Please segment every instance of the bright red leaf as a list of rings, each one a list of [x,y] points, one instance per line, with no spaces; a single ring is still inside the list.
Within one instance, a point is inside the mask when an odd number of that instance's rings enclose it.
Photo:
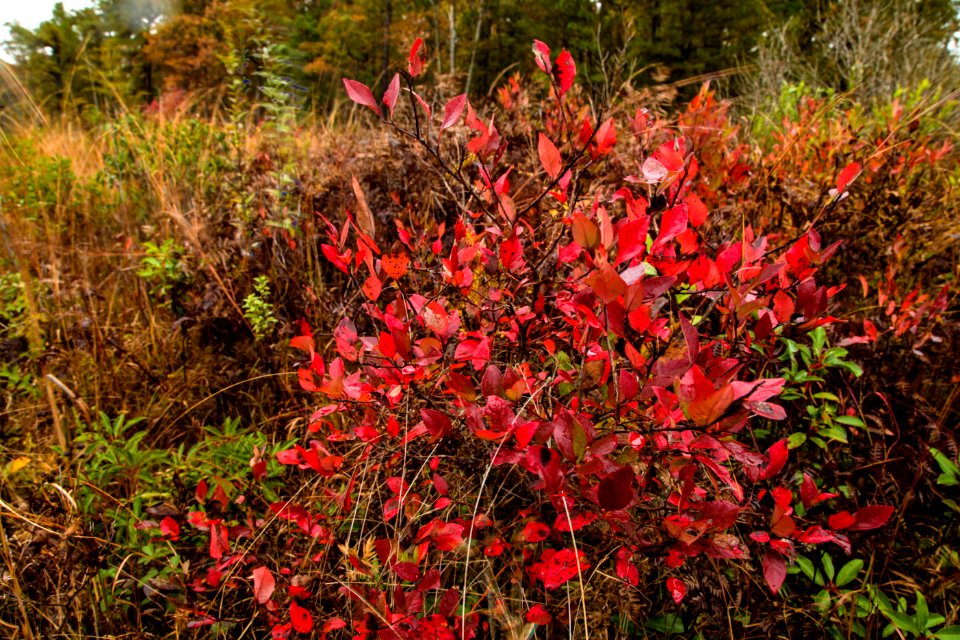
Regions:
[[[534,624],[545,625],[549,624],[552,620],[552,616],[542,604],[535,604],[530,609],[525,616],[526,621]]]
[[[343,82],[349,98],[358,104],[368,107],[374,111],[378,116],[382,116],[379,106],[369,87],[362,83],[352,80],[344,78]]]
[[[557,58],[553,72],[557,78],[559,89],[559,93],[562,97],[573,85],[576,74],[576,67],[573,59],[569,51],[563,50]]]
[[[423,60],[420,55],[420,51],[424,44],[423,38],[417,38],[414,42],[409,53],[408,60],[408,72],[411,77],[417,77],[422,73],[423,67]]]
[[[290,616],[293,629],[300,633],[310,633],[313,628],[313,623],[312,614],[293,600],[290,605]]]
[[[686,593],[686,587],[683,581],[672,577],[667,579],[666,584],[669,593],[676,604],[680,604],[684,598]]]

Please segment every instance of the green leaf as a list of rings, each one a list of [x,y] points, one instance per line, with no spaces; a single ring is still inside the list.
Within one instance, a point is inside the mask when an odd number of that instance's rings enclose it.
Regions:
[[[834,393],[824,391],[813,394],[812,399],[820,399],[829,400],[839,404],[840,400]]]
[[[821,326],[815,329],[810,334],[812,342],[812,346],[815,353],[819,355],[826,343],[826,330]]]
[[[853,416],[842,415],[834,417],[834,421],[844,425],[856,427],[861,428],[865,428],[865,424],[859,417]]]
[[[836,580],[835,582],[836,586],[841,587],[852,581],[858,575],[864,564],[863,560],[859,559],[855,559],[846,563],[837,574]]]
[[[893,610],[883,610],[884,615],[888,617],[891,621],[898,629],[918,635],[922,632],[914,619],[905,613]]]
[[[926,625],[925,625],[927,629],[931,629],[943,623],[947,619],[943,616],[938,614],[930,614],[927,621]]]
[[[834,565],[831,557],[828,553],[824,552],[821,559],[827,578],[831,581],[833,581],[836,575]]]
[[[921,630],[927,628],[929,616],[929,608],[925,598],[918,590],[916,593],[917,600],[916,601],[916,612],[915,619],[918,626]]]
[[[942,628],[941,630],[934,634],[934,637],[940,640],[960,640],[960,625],[954,625]]]
[[[856,377],[858,378],[862,376],[864,372],[862,368],[858,365],[854,363],[846,361],[837,362],[837,366],[846,369]]]
[[[787,440],[788,444],[788,448],[792,450],[798,448],[806,442],[807,438],[806,434],[802,433],[794,433],[789,436]]]
[[[840,427],[834,426],[829,426],[827,427],[822,427],[818,429],[818,435],[826,438],[844,443],[848,443],[848,439],[846,431]]]
[[[815,572],[813,563],[807,557],[803,556],[797,556],[796,560],[796,564],[804,574],[808,578],[812,580]]]
[[[644,623],[645,627],[651,630],[663,633],[684,633],[685,629],[681,619],[674,614],[666,614],[662,616],[658,616],[649,620]]]

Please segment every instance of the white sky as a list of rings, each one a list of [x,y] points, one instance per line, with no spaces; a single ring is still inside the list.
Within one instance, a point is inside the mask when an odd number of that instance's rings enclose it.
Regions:
[[[58,0],[0,0],[0,58],[8,59],[2,43],[9,38],[9,31],[5,23],[19,22],[23,26],[33,28],[37,27],[40,23],[52,16],[54,6]],[[69,11],[89,7],[95,4],[94,0],[61,0],[65,8]]]

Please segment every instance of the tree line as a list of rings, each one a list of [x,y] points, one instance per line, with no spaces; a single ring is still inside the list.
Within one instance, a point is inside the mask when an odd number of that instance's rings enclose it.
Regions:
[[[282,78],[301,104],[321,111],[342,98],[340,80],[344,75],[375,86],[389,80],[411,41],[420,36],[428,42],[431,71],[475,98],[489,93],[505,73],[517,70],[515,60],[533,60],[526,54],[534,37],[569,49],[578,62],[578,76],[588,85],[607,93],[651,83],[692,79],[751,69],[774,36],[790,39],[793,51],[810,59],[811,68],[830,71],[830,54],[822,32],[833,22],[850,19],[847,1],[835,0],[555,0],[548,2],[509,0],[100,0],[94,7],[72,12],[57,4],[51,17],[34,30],[14,24],[8,48],[14,55],[16,69],[37,101],[54,113],[68,108],[100,114],[119,104],[140,105],[168,92],[185,92],[214,105],[230,84],[254,95],[261,89],[264,71]],[[920,18],[925,39],[944,52],[957,27],[957,0],[858,0],[859,5],[893,22],[904,5]],[[837,84],[843,85],[846,69],[836,68]]]

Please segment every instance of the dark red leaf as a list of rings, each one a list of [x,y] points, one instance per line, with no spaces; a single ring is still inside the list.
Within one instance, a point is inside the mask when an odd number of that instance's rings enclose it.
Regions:
[[[766,549],[762,563],[765,580],[772,593],[776,594],[782,586],[786,576],[786,564],[782,555],[778,552],[768,548]]]
[[[626,508],[634,499],[633,482],[636,474],[630,467],[623,467],[602,479],[597,488],[597,496],[598,502],[603,509],[610,511],[616,511]]]
[[[854,513],[855,523],[848,528],[852,531],[859,531],[876,529],[884,525],[889,519],[895,510],[893,506],[880,505],[866,506]]]
[[[434,441],[448,435],[452,427],[451,419],[445,414],[437,410],[424,408],[426,409],[421,409],[421,418],[428,430],[431,434]]]
[[[420,577],[420,573],[417,565],[411,562],[396,562],[391,565],[393,570],[402,580],[410,582],[417,581]]]

